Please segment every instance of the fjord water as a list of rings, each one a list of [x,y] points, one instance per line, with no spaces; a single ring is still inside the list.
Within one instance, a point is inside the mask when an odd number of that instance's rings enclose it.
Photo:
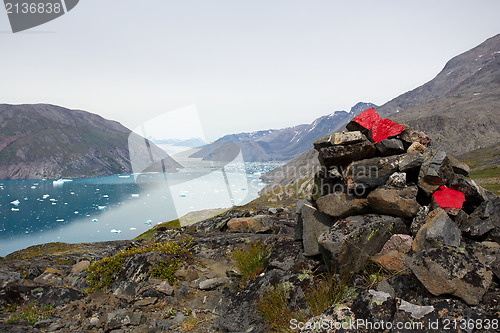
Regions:
[[[60,181],[48,180],[8,180],[0,181],[0,256],[34,245],[51,242],[66,242],[71,243],[131,239],[157,224],[178,218],[189,212],[205,209],[224,208],[246,203],[258,197],[258,192],[265,184],[260,181],[259,176],[279,165],[275,163],[261,163],[254,162],[238,165],[229,165],[222,169],[208,170],[197,165],[183,169],[176,174],[163,174],[159,173],[64,180]]]

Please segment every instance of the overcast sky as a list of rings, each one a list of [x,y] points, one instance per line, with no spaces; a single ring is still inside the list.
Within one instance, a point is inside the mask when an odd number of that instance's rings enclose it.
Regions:
[[[5,11],[0,11],[0,103],[48,103],[94,112],[132,128],[175,109],[195,106],[207,138],[212,140],[229,133],[290,126],[311,121],[336,110],[347,110],[359,100],[381,104],[432,79],[452,57],[466,51],[500,32],[500,0],[447,1],[407,0],[390,1],[280,0],[82,0],[73,10],[58,19],[23,33],[12,34]]]

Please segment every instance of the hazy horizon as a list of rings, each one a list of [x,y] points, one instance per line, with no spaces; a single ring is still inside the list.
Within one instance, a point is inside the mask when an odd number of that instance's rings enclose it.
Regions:
[[[128,0],[88,1],[79,3],[72,11],[53,21],[25,32],[12,35],[5,10],[0,12],[0,38],[3,48],[0,68],[2,72],[2,96],[0,104],[46,103],[88,111],[120,122],[131,130],[175,110],[196,110],[183,116],[185,121],[197,118],[194,125],[210,142],[225,134],[295,126],[336,111],[348,110],[359,101],[380,105],[433,79],[450,59],[474,47],[500,32],[500,21],[496,18],[500,8],[499,1],[386,1],[382,2],[364,1],[343,2],[337,1],[266,1],[237,2],[226,0],[202,1],[188,0],[181,3],[172,1],[149,1],[139,4]]]

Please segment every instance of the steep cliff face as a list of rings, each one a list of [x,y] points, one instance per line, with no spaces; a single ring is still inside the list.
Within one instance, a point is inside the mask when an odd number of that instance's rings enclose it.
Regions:
[[[0,104],[0,179],[37,179],[44,178],[53,179],[63,177],[90,177],[129,173],[133,172],[129,148],[129,138],[131,131],[115,121],[107,120],[95,114],[83,111],[66,109],[58,106],[45,104],[27,105],[14,105]],[[151,151],[157,160],[163,159],[166,171],[173,172],[181,166],[155,145],[138,136],[134,136],[136,143],[142,143],[145,147],[149,142],[150,152],[144,149],[134,150],[134,157],[148,159]]]

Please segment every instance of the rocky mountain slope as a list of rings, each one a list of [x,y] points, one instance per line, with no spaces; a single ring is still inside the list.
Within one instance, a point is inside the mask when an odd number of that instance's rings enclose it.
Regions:
[[[318,138],[341,128],[355,116],[366,109],[375,105],[371,103],[364,103],[360,102],[353,106],[349,112],[343,111],[337,111],[329,115],[318,118],[310,124],[304,124],[293,127],[282,129],[267,130],[250,133],[243,133],[227,135],[219,139],[212,144],[205,147],[191,156],[197,158],[230,160],[235,144],[242,150],[244,160],[249,162],[256,161],[285,161],[293,159],[313,147],[312,142]]]
[[[408,127],[404,128],[392,122],[386,122],[381,134],[388,137],[377,141],[364,130],[327,135],[313,143],[321,160],[322,170],[315,179],[315,191],[302,193],[310,198],[290,207],[280,202],[270,203],[254,202],[191,225],[180,227],[177,220],[156,227],[132,241],[74,244],[54,243],[35,246],[8,255],[0,260],[0,332],[298,332],[373,332],[384,326],[388,332],[443,332],[449,328],[449,332],[496,332],[500,326],[500,197],[484,190],[467,177],[469,168],[444,152],[427,146],[427,137]]]
[[[434,146],[443,148],[458,156],[474,150],[486,147],[500,142],[500,75],[500,34],[491,38],[474,48],[450,60],[443,69],[434,79],[419,87],[396,98],[377,109],[382,115],[389,116],[396,120],[401,120],[406,122],[417,129],[424,130],[434,139]]]
[[[152,143],[137,135],[131,135],[131,131],[115,121],[107,120],[95,114],[78,110],[72,110],[50,104],[20,105],[0,104],[0,179],[38,179],[43,178],[54,179],[64,177],[81,177],[104,176],[115,174],[129,174],[133,172],[130,152],[130,148],[134,147],[132,157],[138,161],[150,161],[150,156],[154,156],[154,162],[162,161],[166,171],[173,172],[181,166],[160,149]]]
[[[457,156],[479,149],[498,144],[500,140],[500,76],[500,35],[496,35],[474,48],[450,60],[436,77],[427,83],[392,100],[377,108],[378,112],[383,116],[391,115],[392,119],[406,122],[416,129],[425,131],[433,140],[432,145],[437,148],[442,148]],[[264,176],[273,182],[260,193],[268,193],[279,184],[292,184],[307,178],[303,171],[299,172],[293,171],[304,163],[312,153],[308,151],[307,155],[300,156],[271,174]],[[310,169],[308,176],[312,177],[313,172],[320,166],[318,161]],[[285,179],[280,179],[274,175],[284,175]]]

